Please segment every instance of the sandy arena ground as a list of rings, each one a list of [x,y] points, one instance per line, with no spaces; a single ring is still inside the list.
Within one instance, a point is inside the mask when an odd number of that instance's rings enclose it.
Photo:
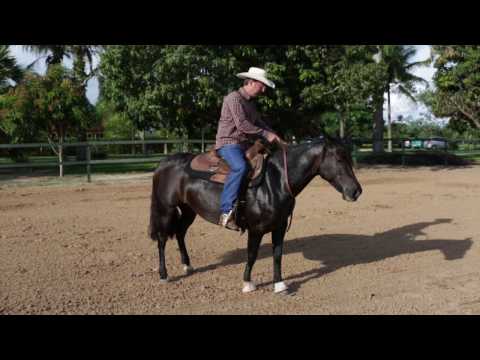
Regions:
[[[478,219],[480,199],[480,166],[457,168],[421,168],[417,169],[365,168],[356,172],[365,192],[357,203],[348,203],[328,184],[317,177],[298,198],[292,227],[286,238],[283,265],[284,279],[293,291],[287,295],[274,295],[272,289],[272,264],[270,235],[264,238],[253,274],[258,290],[245,296],[241,291],[246,249],[246,236],[219,228],[198,218],[187,235],[187,246],[196,273],[187,277],[183,273],[176,241],[167,243],[167,262],[171,283],[159,284],[157,245],[147,237],[151,175],[93,177],[93,183],[87,185],[84,178],[0,181],[0,314],[480,314],[480,225]]]

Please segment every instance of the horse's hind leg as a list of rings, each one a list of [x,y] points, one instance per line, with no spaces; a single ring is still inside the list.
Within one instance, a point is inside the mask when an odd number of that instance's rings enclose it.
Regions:
[[[248,233],[248,257],[247,262],[244,273],[244,286],[242,292],[247,293],[256,290],[256,286],[251,280],[251,274],[252,270],[257,258],[259,248],[263,235],[263,234],[252,233],[250,230]]]
[[[197,214],[189,207],[184,205],[179,208],[181,213],[180,218],[177,224],[176,236],[181,256],[181,261],[183,265],[184,270],[187,275],[191,274],[193,272],[193,268],[190,263],[190,258],[189,258],[185,243],[185,236],[188,229],[193,222]]]
[[[169,238],[173,237],[175,233],[176,225],[176,214],[172,211],[165,211],[165,214],[153,219],[156,220],[151,224],[152,230],[152,238],[156,240],[158,248],[159,254],[159,268],[160,282],[168,282],[168,275],[166,266],[165,253],[166,244]]]
[[[158,238],[159,260],[159,266],[160,282],[168,282],[168,277],[165,260],[165,247],[168,237],[168,236],[161,234],[159,234]]]

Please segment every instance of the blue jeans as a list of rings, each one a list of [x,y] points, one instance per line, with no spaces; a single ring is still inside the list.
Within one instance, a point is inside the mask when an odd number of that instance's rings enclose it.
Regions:
[[[240,187],[245,174],[248,172],[248,167],[243,147],[238,144],[233,144],[229,145],[226,145],[217,150],[218,154],[227,162],[231,170],[226,180],[220,201],[220,207],[221,213],[227,213],[233,209],[234,202],[237,200]]]

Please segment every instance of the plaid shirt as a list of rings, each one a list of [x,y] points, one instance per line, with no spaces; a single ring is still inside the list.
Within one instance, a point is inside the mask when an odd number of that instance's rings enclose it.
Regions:
[[[247,140],[247,135],[257,134],[265,137],[265,130],[273,132],[261,119],[255,105],[250,96],[246,93],[244,89],[240,89],[231,93],[224,98],[216,139],[215,149],[218,149],[227,144],[239,144]]]

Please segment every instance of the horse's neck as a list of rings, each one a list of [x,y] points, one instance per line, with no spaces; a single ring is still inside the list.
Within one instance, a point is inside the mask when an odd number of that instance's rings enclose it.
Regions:
[[[318,146],[311,146],[302,151],[302,148],[293,149],[287,153],[288,178],[290,186],[294,195],[297,196],[311,181],[317,173],[317,169],[315,169],[317,159],[320,154],[322,145]],[[283,155],[280,162],[282,171],[282,181],[285,181],[285,173]]]

